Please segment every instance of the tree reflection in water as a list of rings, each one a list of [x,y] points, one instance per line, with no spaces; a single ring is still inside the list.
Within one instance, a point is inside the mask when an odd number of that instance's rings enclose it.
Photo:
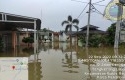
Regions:
[[[93,77],[89,74],[91,74],[91,68],[90,64],[91,64],[89,60],[87,64],[88,65],[88,69],[89,73],[87,80],[91,80],[96,78],[94,77]],[[85,53],[86,51],[87,59],[89,59],[89,51],[87,46]],[[94,64],[96,63],[91,63]]]
[[[71,45],[70,47],[70,51],[69,49],[70,52],[66,52],[65,54],[65,58],[63,60],[62,58],[62,63],[65,64],[61,66],[69,69],[68,70],[64,70],[64,72],[73,73],[77,73],[79,72],[75,69],[79,68],[77,56],[77,52],[75,52],[77,51],[73,52]],[[74,59],[74,57],[75,57],[75,58]]]

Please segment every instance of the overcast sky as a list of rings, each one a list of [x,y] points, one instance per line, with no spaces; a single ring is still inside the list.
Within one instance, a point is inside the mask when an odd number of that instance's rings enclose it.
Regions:
[[[61,25],[62,21],[66,20],[68,15],[70,15],[74,18],[77,18],[86,5],[88,3],[84,3],[68,0],[0,0],[0,12],[3,12],[8,13],[21,15],[26,16],[38,18],[42,19],[42,28],[48,28],[52,30],[57,31],[64,30],[65,28],[65,26],[62,27]],[[91,22],[89,22],[93,25],[100,27],[99,29],[104,30],[105,30],[110,26],[112,22],[108,20],[107,20],[101,15],[94,12],[91,15]],[[88,11],[88,6],[85,11],[83,13],[79,18],[80,24],[79,22],[79,26],[80,28],[86,25],[87,25],[88,15],[86,12]],[[102,6],[94,5],[99,11],[103,13],[105,8],[105,6]],[[106,0],[104,1],[97,4],[103,5],[107,5],[110,0]],[[92,3],[97,2],[102,0],[92,0]],[[87,2],[90,0],[76,0],[79,1]],[[74,28],[73,30],[75,30]]]

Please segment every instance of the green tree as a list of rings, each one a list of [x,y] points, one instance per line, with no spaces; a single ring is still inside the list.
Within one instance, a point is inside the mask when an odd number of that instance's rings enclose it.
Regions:
[[[28,37],[29,41],[27,42],[31,44],[31,48],[32,47],[32,43],[34,43],[34,38],[30,37]]]
[[[91,36],[89,40],[89,46],[94,47],[98,47],[101,42],[101,36],[99,34],[95,34]]]
[[[25,42],[23,43],[28,44],[28,38],[27,37],[23,37],[22,42]]]
[[[44,30],[42,31],[47,32],[47,29],[45,28],[42,29]]]
[[[114,45],[115,33],[116,27],[116,23],[115,23],[111,24],[111,25],[107,30],[107,32],[106,41],[108,45]]]
[[[22,43],[23,42],[29,45],[28,46],[28,48],[30,43],[32,48],[32,44],[34,41],[33,37],[25,37],[22,39]]]
[[[62,27],[65,23],[66,25],[65,32],[69,31],[70,33],[70,41],[72,44],[72,37],[71,39],[72,31],[72,27],[75,27],[77,30],[78,32],[79,26],[78,28],[79,20],[77,19],[72,19],[72,16],[69,15],[67,20],[64,20],[62,23]]]

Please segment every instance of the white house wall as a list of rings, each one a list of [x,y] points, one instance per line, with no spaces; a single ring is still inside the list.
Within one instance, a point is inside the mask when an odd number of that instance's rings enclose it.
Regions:
[[[121,42],[125,42],[125,31],[121,31],[120,34],[120,40]]]
[[[68,36],[63,32],[63,35],[59,35],[59,41],[65,41],[63,42],[67,41]]]

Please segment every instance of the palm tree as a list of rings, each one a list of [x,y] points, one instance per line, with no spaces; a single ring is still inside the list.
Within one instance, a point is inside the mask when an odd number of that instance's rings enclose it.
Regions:
[[[71,38],[71,35],[72,35],[72,27],[75,27],[77,30],[78,31],[79,27],[78,28],[79,20],[78,19],[72,19],[72,16],[69,15],[67,20],[65,20],[62,22],[62,27],[64,24],[66,24],[65,32],[67,32],[69,30],[70,33],[70,41],[72,43],[72,38]],[[70,30],[69,29],[70,29]]]

